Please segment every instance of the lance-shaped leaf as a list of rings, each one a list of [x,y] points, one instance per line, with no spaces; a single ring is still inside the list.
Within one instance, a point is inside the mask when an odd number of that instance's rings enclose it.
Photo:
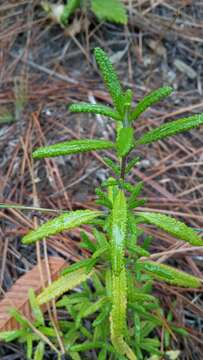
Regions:
[[[105,84],[112,98],[113,102],[114,105],[119,113],[121,112],[121,98],[123,98],[123,94],[119,79],[112,65],[112,64],[107,55],[102,49],[97,47],[94,52],[96,61],[102,74]]]
[[[127,219],[127,208],[126,199],[123,191],[122,190],[118,190],[118,192],[113,203],[112,216],[112,225],[111,248],[111,260],[113,272],[118,275],[124,267],[124,253],[126,233]]]
[[[34,315],[35,319],[39,325],[43,326],[44,324],[44,319],[43,314],[37,302],[35,293],[32,287],[31,289],[30,287],[29,292],[29,299],[32,311]]]
[[[10,342],[16,340],[17,338],[21,338],[24,334],[24,330],[13,330],[9,331],[6,331],[0,332],[0,341]]]
[[[142,99],[135,108],[130,115],[130,120],[134,120],[138,118],[140,114],[144,112],[147,109],[156,103],[168,96],[173,92],[173,88],[167,86],[155,90],[153,91]]]
[[[82,112],[87,113],[91,113],[103,115],[111,118],[115,120],[121,121],[122,119],[119,113],[118,113],[108,106],[98,104],[94,104],[84,103],[80,102],[82,103],[74,104],[73,104],[69,106],[69,110],[72,112],[76,112],[78,113]]]
[[[127,293],[126,272],[124,267],[119,274],[120,275],[112,274],[112,310],[110,316],[111,336],[111,340],[117,352],[123,355],[126,355],[128,359],[133,360],[137,360],[136,356],[128,345],[124,340],[125,330],[126,332],[126,317],[127,297]]]
[[[126,24],[127,22],[127,16],[125,7],[121,0],[92,0],[91,3],[91,9],[94,14],[101,20],[107,20],[112,21],[116,23]]]
[[[80,226],[80,225],[89,223],[95,218],[103,214],[99,211],[83,210],[75,210],[77,211],[73,211],[65,213],[53,219],[48,221],[42,225],[40,226],[35,230],[30,231],[29,233],[22,238],[22,243],[27,244],[35,242],[49,236],[54,235],[63,231],[66,230],[74,228]]]
[[[37,346],[35,352],[34,356],[34,360],[43,360],[45,353],[45,345],[43,341],[40,341]]]
[[[41,294],[38,295],[37,300],[39,304],[40,305],[41,305],[48,302],[53,299],[57,298],[66,292],[72,289],[73,289],[81,283],[85,281],[91,277],[93,273],[93,271],[87,274],[85,268],[81,268],[77,270],[61,277],[46,288],[44,290]]]
[[[137,264],[138,268],[144,271],[149,274],[154,278],[156,279],[165,281],[171,284],[177,285],[179,286],[186,287],[197,288],[201,286],[201,280],[196,277],[179,270],[177,270],[167,265],[158,263],[151,261],[137,261]]]
[[[116,145],[116,146],[118,153],[119,156],[122,157],[128,154],[131,149],[132,149],[133,145],[133,128],[127,127],[125,128],[121,128],[118,134]]]
[[[201,246],[203,245],[203,241],[197,233],[191,228],[182,222],[171,217],[163,214],[151,212],[139,212],[138,215],[142,218],[148,223],[155,225],[170,234],[177,238],[187,242],[195,246]]]
[[[126,327],[126,317],[127,295],[127,288],[126,277],[125,268],[123,268],[119,275],[112,274],[112,304],[111,319],[112,323],[111,325],[113,329],[114,336],[124,336],[124,334]]]
[[[75,140],[63,142],[48,146],[38,148],[32,153],[33,158],[37,158],[37,159],[50,157],[54,157],[62,155],[67,155],[85,152],[96,150],[100,150],[109,149],[114,147],[114,144],[112,142],[104,140],[92,140],[87,139],[83,140]]]
[[[199,114],[188,117],[180,119],[164,124],[157,128],[148,132],[139,138],[135,143],[135,145],[139,145],[151,143],[167,137],[175,135],[175,134],[190,130],[191,129],[199,126],[203,124],[203,114]]]

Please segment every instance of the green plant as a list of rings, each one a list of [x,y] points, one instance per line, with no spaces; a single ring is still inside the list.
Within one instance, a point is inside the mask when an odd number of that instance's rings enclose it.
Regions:
[[[0,341],[10,342],[16,340],[17,340],[26,346],[26,359],[42,360],[44,358],[45,350],[45,344],[49,345],[52,350],[60,355],[58,350],[52,341],[57,337],[57,335],[53,328],[54,327],[46,326],[44,317],[40,308],[37,302],[35,294],[32,288],[29,291],[29,300],[30,306],[32,310],[33,316],[33,321],[31,322],[18,311],[14,308],[10,310],[10,313],[15,319],[20,326],[20,328],[15,330],[0,332]]]
[[[69,21],[70,16],[73,15],[76,9],[80,8],[86,11],[90,11],[101,21],[105,20],[115,22],[115,23],[126,24],[127,22],[127,16],[125,7],[121,0],[102,0],[104,1],[96,0],[68,0],[66,5],[56,5],[58,4],[53,5],[48,2],[44,1],[42,4],[44,10],[59,22],[62,26],[66,25]]]
[[[101,210],[81,210],[66,212],[47,222],[25,235],[22,240],[24,244],[29,244],[68,229],[86,224],[91,225],[94,242],[90,239],[86,232],[81,232],[81,247],[89,251],[89,257],[69,266],[62,274],[59,279],[55,281],[37,296],[38,307],[52,300],[60,298],[57,303],[58,308],[65,308],[67,312],[67,320],[59,321],[66,352],[74,359],[80,359],[80,353],[96,350],[98,359],[120,359],[140,360],[152,358],[160,359],[164,353],[160,349],[160,341],[157,330],[162,329],[165,340],[165,351],[169,350],[169,336],[175,332],[186,335],[186,331],[174,324],[170,314],[165,314],[158,299],[153,294],[153,280],[165,281],[170,284],[191,288],[197,288],[201,286],[201,281],[196,277],[166,265],[150,260],[150,243],[152,239],[144,234],[140,224],[152,224],[170,234],[176,238],[196,246],[202,246],[203,242],[199,235],[191,228],[182,222],[171,217],[155,212],[137,211],[137,207],[144,204],[145,200],[139,197],[143,187],[142,181],[132,185],[126,180],[126,176],[136,164],[140,160],[136,157],[128,162],[129,155],[137,146],[144,145],[193,128],[203,124],[203,114],[195,115],[166,123],[155,129],[147,132],[140,137],[135,137],[133,123],[149,107],[172,93],[173,89],[169,87],[163,87],[150,93],[133,108],[132,103],[133,94],[130,89],[124,91],[114,70],[105,52],[99,48],[95,48],[95,57],[107,88],[112,98],[113,108],[102,104],[93,105],[84,103],[73,104],[68,108],[72,112],[85,112],[105,115],[116,122],[116,132],[115,141],[97,140],[75,140],[38,148],[33,153],[33,158],[37,159],[84,152],[94,150],[113,149],[117,156],[117,162],[109,158],[104,158],[105,165],[112,171],[113,176],[102,183],[100,187],[96,189],[97,199],[96,203],[101,206]],[[80,285],[80,291],[75,290]]]

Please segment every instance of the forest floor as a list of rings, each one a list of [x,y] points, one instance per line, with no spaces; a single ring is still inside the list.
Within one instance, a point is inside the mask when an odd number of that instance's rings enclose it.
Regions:
[[[172,85],[175,90],[174,94],[145,113],[135,125],[137,134],[178,117],[185,117],[203,111],[203,22],[203,3],[199,1],[164,0],[155,2],[149,1],[125,1],[129,14],[128,26],[121,26],[105,22],[100,23],[90,14],[77,13],[68,27],[63,29],[48,18],[40,6],[40,1],[12,0],[8,2],[1,2],[0,11],[2,19],[0,37],[1,44],[0,57],[1,78],[0,101],[0,203],[19,204],[25,206],[62,209],[93,208],[95,196],[94,189],[111,174],[104,166],[100,154],[93,153],[32,162],[31,153],[35,147],[66,140],[91,137],[112,139],[114,135],[114,124],[100,116],[95,117],[85,114],[70,114],[66,105],[76,101],[103,102],[110,104],[110,100],[97,71],[93,57],[93,49],[97,46],[104,48],[111,58],[123,84],[133,90],[135,103],[144,95],[150,91],[164,85]],[[139,149],[136,154],[142,159],[129,178],[134,183],[139,177],[145,184],[145,195],[148,200],[145,207],[178,217],[201,233],[203,227],[203,127]],[[39,212],[13,208],[0,210],[0,287],[2,291],[2,297],[17,279],[36,264],[37,258],[34,246],[28,247],[22,245],[20,239],[34,224],[51,216],[48,212]],[[190,336],[183,341],[178,339],[175,347],[182,347],[182,359],[202,359],[203,343],[203,298],[202,291],[187,291],[158,284],[157,289],[167,311],[172,307],[171,298],[176,301],[175,319],[190,329]],[[68,236],[60,235],[46,241],[49,255],[58,255],[69,261],[75,261],[84,255],[78,251],[79,232],[74,230]],[[181,269],[190,270],[193,274],[202,277],[203,250],[185,251],[165,256]],[[152,251],[159,252],[177,249],[180,245],[175,239],[148,226],[147,232],[153,236]],[[1,359],[23,359],[20,345],[2,345],[0,351]],[[111,151],[105,151],[109,156],[113,158]]]

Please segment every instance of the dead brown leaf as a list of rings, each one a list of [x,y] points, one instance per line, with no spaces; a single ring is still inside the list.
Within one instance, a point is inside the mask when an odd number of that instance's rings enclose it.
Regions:
[[[43,286],[41,281],[40,268],[37,264],[35,267],[24,275],[20,277],[7,293],[0,303],[0,331],[6,331],[13,330],[19,328],[19,325],[13,317],[9,314],[8,310],[13,307],[14,307],[24,315],[28,320],[33,321],[32,312],[29,303],[28,296],[28,292],[29,288],[33,288],[37,295],[42,290]],[[49,257],[48,260],[52,281],[58,278],[60,271],[67,265],[66,261],[59,257]],[[44,283],[46,286],[48,282],[48,278],[46,264],[44,259],[41,264],[41,267]],[[46,311],[46,307],[42,310]]]

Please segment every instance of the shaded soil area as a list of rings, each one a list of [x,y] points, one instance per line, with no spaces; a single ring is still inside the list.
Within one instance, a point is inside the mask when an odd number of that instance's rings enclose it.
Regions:
[[[94,153],[49,159],[32,162],[31,153],[36,147],[70,139],[94,138],[114,139],[114,123],[103,117],[84,114],[70,114],[66,105],[76,101],[100,102],[111,105],[111,100],[99,76],[92,53],[95,46],[100,46],[107,51],[125,87],[130,87],[134,92],[134,103],[150,91],[164,85],[172,85],[175,90],[174,94],[146,112],[134,126],[137,136],[158,125],[177,118],[203,112],[202,90],[203,72],[203,5],[201,1],[125,1],[129,15],[129,23],[125,27],[108,23],[99,23],[90,14],[77,12],[70,25],[64,29],[47,18],[40,6],[40,1],[12,1],[0,3],[1,23],[0,39],[1,43],[0,60],[1,76],[0,103],[0,203],[19,204],[33,207],[31,211],[20,209],[0,209],[0,284],[3,295],[17,279],[37,262],[35,246],[27,247],[21,244],[20,239],[30,228],[54,215],[48,212],[38,212],[34,208],[67,209],[94,208],[94,189],[112,173],[105,167],[100,153]],[[140,162],[128,178],[133,184],[140,178],[145,184],[144,196],[148,199],[145,207],[181,218],[201,234],[203,230],[203,127],[137,150],[132,156],[140,156]],[[172,307],[171,299],[177,303],[174,318],[189,329],[191,337],[174,340],[172,347],[182,349],[182,359],[201,359],[203,347],[203,314],[202,289],[196,292],[157,284],[156,289],[167,311]],[[73,262],[86,254],[79,250],[79,229],[47,240],[49,255],[58,255]],[[203,250],[189,251],[165,254],[165,259],[182,269],[202,277]],[[180,248],[182,244],[152,227],[147,227],[146,232],[153,236],[152,252],[164,252]],[[20,345],[4,345],[0,349],[1,359],[24,359]],[[103,153],[114,159],[114,153],[107,151]]]

